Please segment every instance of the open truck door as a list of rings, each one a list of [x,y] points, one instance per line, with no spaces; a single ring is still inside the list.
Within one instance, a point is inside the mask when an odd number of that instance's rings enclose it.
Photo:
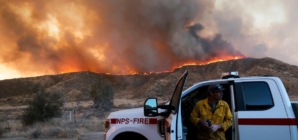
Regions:
[[[180,78],[176,86],[173,94],[169,104],[165,105],[162,105],[158,106],[156,98],[149,98],[145,101],[144,108],[144,115],[147,116],[151,117],[156,116],[164,116],[165,120],[164,125],[164,135],[166,140],[171,140],[182,139],[182,131],[181,112],[181,96],[182,92],[188,73],[187,69],[182,76]],[[164,109],[165,111],[160,113],[159,114],[158,109]]]

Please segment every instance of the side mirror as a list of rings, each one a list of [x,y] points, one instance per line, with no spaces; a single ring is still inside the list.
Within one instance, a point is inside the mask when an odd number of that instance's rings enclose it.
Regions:
[[[158,115],[157,99],[155,98],[149,98],[145,101],[144,106],[144,116],[151,117],[159,116]]]

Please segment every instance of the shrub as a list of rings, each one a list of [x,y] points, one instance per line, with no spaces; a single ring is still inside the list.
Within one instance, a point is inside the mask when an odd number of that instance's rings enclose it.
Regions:
[[[22,115],[22,123],[25,125],[31,125],[36,122],[43,122],[49,119],[60,115],[61,113],[61,108],[63,103],[60,95],[56,93],[52,94],[47,94],[43,91],[36,93],[31,101],[29,101],[29,105],[24,111]]]
[[[41,130],[37,130],[39,129],[36,130],[31,133],[31,137],[36,138],[37,138],[42,134]]]
[[[100,110],[110,111],[110,110],[113,106],[113,89],[110,83],[106,81],[102,78],[98,80],[98,82],[93,85],[90,94],[93,99],[94,105],[94,106],[97,110],[102,109]]]
[[[0,129],[0,139],[4,133],[4,130],[1,126]]]

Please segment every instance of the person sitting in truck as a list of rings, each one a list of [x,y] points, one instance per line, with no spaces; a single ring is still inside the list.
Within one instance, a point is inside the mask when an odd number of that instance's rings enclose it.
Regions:
[[[228,103],[222,100],[223,94],[223,90],[226,90],[219,84],[212,84],[208,86],[209,97],[207,97],[207,98],[197,102],[190,115],[190,119],[191,123],[198,127],[197,135],[197,139],[200,140],[224,140],[226,139],[225,135],[225,131],[232,125],[232,114],[229,107]]]

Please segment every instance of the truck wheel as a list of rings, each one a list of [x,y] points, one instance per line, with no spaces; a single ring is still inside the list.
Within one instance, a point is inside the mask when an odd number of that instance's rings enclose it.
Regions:
[[[122,133],[116,136],[113,140],[146,140],[148,139],[143,136],[143,135],[133,132],[125,132],[123,133]]]

